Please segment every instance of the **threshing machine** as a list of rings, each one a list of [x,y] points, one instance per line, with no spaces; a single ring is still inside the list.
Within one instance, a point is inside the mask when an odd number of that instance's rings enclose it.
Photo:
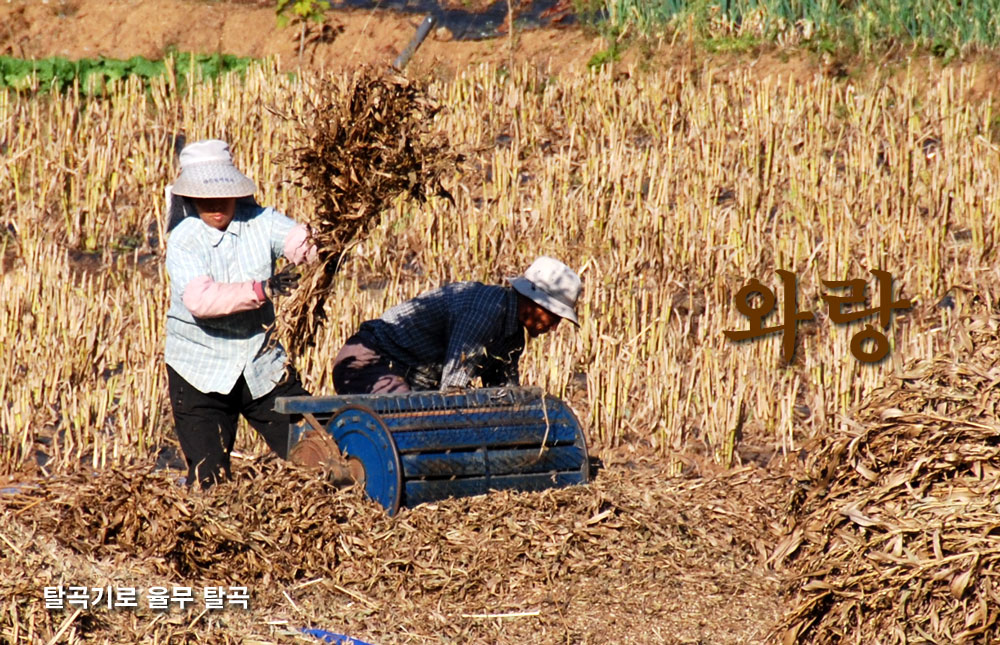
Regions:
[[[445,498],[482,494],[492,490],[534,491],[589,482],[590,473],[585,436],[573,411],[560,399],[546,395],[538,388],[485,388],[452,393],[431,391],[400,394],[278,397],[275,408],[279,413],[304,415],[311,425],[326,429],[345,456],[359,460],[365,471],[365,492],[393,514],[400,508]],[[292,424],[288,445],[295,445],[304,430],[302,424]]]

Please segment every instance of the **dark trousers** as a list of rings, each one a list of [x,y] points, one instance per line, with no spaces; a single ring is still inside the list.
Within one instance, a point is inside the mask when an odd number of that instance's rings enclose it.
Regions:
[[[365,342],[361,336],[356,334],[347,340],[344,346],[335,358],[333,372],[334,387],[338,394],[377,394],[410,392],[410,388],[404,376],[405,371],[400,369]]]
[[[297,373],[289,369],[287,378],[267,394],[257,399],[253,399],[242,375],[229,393],[203,393],[191,385],[168,365],[168,389],[175,422],[175,430],[188,467],[188,484],[199,481],[204,488],[230,475],[230,455],[235,442],[238,418],[241,413],[279,457],[287,458],[289,424],[299,420],[297,416],[290,417],[274,411],[275,397],[309,395],[300,383]]]

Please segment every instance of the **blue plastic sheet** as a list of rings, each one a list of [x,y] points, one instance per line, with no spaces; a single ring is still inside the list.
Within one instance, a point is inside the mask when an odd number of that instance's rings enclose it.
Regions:
[[[353,638],[348,636],[324,630],[312,628],[302,628],[299,630],[308,635],[316,637],[324,642],[336,645],[373,645]]]

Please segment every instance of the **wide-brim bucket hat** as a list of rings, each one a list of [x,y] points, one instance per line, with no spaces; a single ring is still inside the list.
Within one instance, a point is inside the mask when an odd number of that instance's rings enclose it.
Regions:
[[[515,290],[550,312],[568,320],[579,327],[579,323],[575,308],[582,286],[579,276],[563,262],[547,256],[539,256],[522,276],[507,279]]]
[[[255,194],[256,188],[254,182],[237,169],[233,163],[229,147],[226,142],[215,139],[196,141],[184,147],[180,154],[180,175],[171,187],[171,191],[174,195],[194,198],[239,198]]]

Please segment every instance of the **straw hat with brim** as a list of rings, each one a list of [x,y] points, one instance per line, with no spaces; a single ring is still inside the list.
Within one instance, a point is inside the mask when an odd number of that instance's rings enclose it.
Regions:
[[[575,306],[581,290],[581,281],[578,275],[563,263],[551,257],[542,256],[537,258],[522,276],[508,279],[508,281],[515,290],[545,309],[561,317],[569,320],[578,326],[579,322],[575,310]]]
[[[244,197],[253,194],[256,190],[255,183],[239,171],[233,164],[228,144],[220,140],[205,140],[188,144],[180,153],[181,174],[171,188],[173,195],[196,198],[213,198]]]

